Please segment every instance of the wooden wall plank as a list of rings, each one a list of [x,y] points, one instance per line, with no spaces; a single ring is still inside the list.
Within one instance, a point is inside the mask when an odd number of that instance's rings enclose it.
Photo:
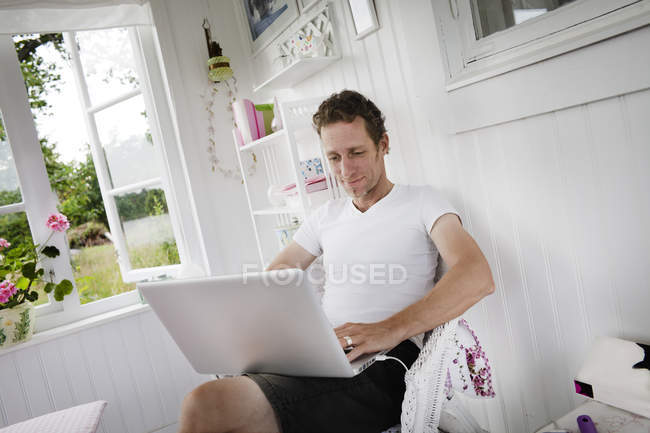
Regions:
[[[515,205],[526,210],[518,213],[521,219],[529,221],[533,231],[528,234],[540,248],[531,248],[529,243],[523,243],[522,254],[528,291],[527,296],[530,303],[530,320],[532,325],[535,356],[538,361],[536,366],[541,383],[544,412],[542,417],[537,418],[532,426],[536,429],[545,425],[547,420],[565,413],[570,401],[566,392],[567,374],[564,367],[560,325],[557,308],[558,294],[553,277],[554,269],[551,265],[551,256],[555,257],[562,246],[562,240],[557,235],[559,226],[566,223],[558,218],[558,196],[552,193],[559,189],[559,175],[551,144],[556,137],[552,116],[543,116],[533,119],[527,119],[521,122],[523,135],[516,138],[525,140],[524,142],[512,143],[512,147],[521,148],[521,153],[512,158],[523,166],[520,174],[525,177],[516,179],[515,183],[522,183],[525,200]],[[537,412],[542,413],[541,407]]]
[[[585,243],[591,240],[599,225],[597,209],[598,205],[597,185],[590,156],[590,140],[584,117],[584,107],[578,107],[554,113],[557,135],[555,146],[562,179],[562,202],[559,211],[565,214],[567,221],[565,236],[568,246],[553,257],[557,278],[562,274],[557,273],[564,263],[573,270],[565,269],[563,280],[557,281],[556,286],[562,289],[562,300],[557,304],[562,322],[563,335],[568,351],[567,367],[570,375],[575,375],[583,360],[584,354],[588,348],[593,335],[590,318],[593,312],[590,306],[592,301],[591,289],[598,280],[592,269],[597,266],[602,257],[595,256],[600,250],[594,250],[591,245]],[[581,403],[585,399],[576,395],[571,383],[568,385],[573,396],[573,406]]]
[[[594,336],[605,335],[619,336],[622,331],[619,302],[616,296],[615,282],[616,253],[620,251],[615,240],[614,213],[619,210],[611,207],[618,202],[616,196],[620,185],[616,175],[628,175],[621,172],[617,162],[620,157],[618,150],[614,147],[618,142],[615,135],[609,132],[610,128],[619,134],[623,133],[619,111],[615,101],[608,100],[598,103],[583,106],[583,114],[589,142],[589,148],[586,155],[592,165],[593,182],[597,187],[597,197],[593,198],[593,207],[585,209],[597,214],[597,220],[585,236],[591,237],[587,241],[590,247],[597,250],[594,260],[589,268],[591,273],[597,280],[585,285],[589,294],[587,300],[590,324]]]
[[[496,292],[484,300],[490,312],[490,327],[487,331],[490,344],[486,347],[493,366],[494,387],[498,397],[503,403],[502,408],[505,412],[506,424],[506,432],[524,431],[524,415],[523,400],[518,391],[518,374],[511,374],[522,368],[512,361],[518,348],[514,344],[509,301],[506,290],[506,284],[493,249],[487,224],[485,195],[479,179],[474,138],[471,133],[463,136],[458,136],[455,142],[459,172],[463,173],[460,186],[465,204],[463,216],[466,229],[474,237],[484,253],[492,269],[496,286]],[[481,329],[475,330],[480,334]]]
[[[126,353],[126,348],[120,334],[119,323],[99,326],[97,330],[103,345],[103,353],[106,358],[114,389],[119,396],[119,400],[124,420],[128,431],[132,433],[136,433],[146,431],[144,411],[144,399],[137,386],[135,375],[128,361]]]
[[[155,375],[158,386],[162,395],[162,401],[164,414],[163,418],[166,423],[170,423],[178,419],[180,412],[181,404],[183,396],[179,390],[177,383],[176,372],[171,366],[164,346],[164,342],[161,333],[167,333],[153,312],[150,312],[139,316],[141,328],[145,338],[148,354],[149,352],[152,360],[152,369]]]
[[[142,414],[144,421],[145,431],[152,431],[166,424],[163,414],[162,399],[153,370],[156,362],[149,354],[144,336],[140,327],[139,317],[133,316],[119,321],[120,335],[121,339],[124,343],[126,359],[137,391],[137,396],[142,408]]]
[[[115,385],[116,379],[105,352],[110,349],[105,347],[106,343],[103,339],[101,333],[98,328],[90,328],[79,334],[79,343],[82,349],[83,356],[93,381],[97,399],[105,400],[109,402],[102,417],[102,422],[107,432],[114,433],[120,432],[129,433],[139,433],[130,429],[127,423],[127,419],[133,418],[128,412],[138,408],[126,405],[124,400]]]
[[[635,192],[630,196],[637,202],[629,209],[620,209],[621,213],[638,212],[637,226],[626,227],[627,236],[635,236],[633,240],[627,244],[628,249],[620,259],[623,263],[621,270],[629,272],[629,277],[623,276],[618,292],[624,322],[623,337],[629,339],[650,344],[648,311],[647,307],[650,303],[650,255],[647,250],[650,243],[650,196],[647,191],[650,183],[650,125],[648,121],[650,110],[650,90],[623,96],[621,103],[625,125],[628,132],[626,148],[631,160],[630,165],[626,168],[631,174],[629,189]]]
[[[24,387],[25,395],[30,412],[30,417],[36,417],[53,411],[53,405],[50,397],[49,386],[44,375],[37,346],[30,346],[23,350],[15,351],[15,360],[18,370],[17,374],[22,386]]]
[[[19,380],[18,371],[15,361],[15,353],[10,353],[0,357],[0,398],[3,408],[3,422],[9,425],[31,418],[31,410],[28,405],[24,388]]]
[[[50,341],[38,346],[43,365],[45,379],[49,386],[49,392],[51,393],[53,402],[53,410],[60,410],[71,407],[75,405],[72,393],[72,386],[66,371],[66,367],[62,357],[58,341]]]
[[[80,334],[72,334],[57,340],[55,340],[60,349],[62,361],[63,373],[69,382],[73,400],[76,405],[91,402],[100,399],[99,394],[95,385],[95,381],[90,372],[87,358],[82,348]],[[100,419],[100,432],[107,433],[108,428],[114,420],[115,406],[116,402],[109,400],[104,416]],[[110,407],[110,416],[106,414]]]
[[[389,16],[390,10],[388,0],[377,3],[378,18],[384,24],[383,31],[374,33],[379,51],[375,61],[381,65],[381,69],[384,73],[382,77],[382,87],[386,89],[388,98],[384,104],[386,109],[391,110],[390,118],[387,113],[387,120],[393,124],[389,134],[393,141],[392,152],[397,151],[396,157],[404,164],[405,160],[414,161],[420,161],[419,150],[416,140],[416,132],[413,107],[408,100],[407,82],[399,77],[404,77],[403,68],[398,53],[398,47],[393,32],[393,19]],[[403,177],[397,179],[398,182],[412,184],[421,184],[423,181],[422,164],[416,164],[404,169]]]

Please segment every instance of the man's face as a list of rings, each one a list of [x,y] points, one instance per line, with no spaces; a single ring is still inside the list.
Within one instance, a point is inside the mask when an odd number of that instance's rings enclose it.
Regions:
[[[352,198],[359,198],[365,195],[375,187],[382,176],[385,176],[384,156],[388,147],[388,140],[386,135],[380,139],[379,150],[366,131],[364,118],[357,116],[353,122],[348,123],[343,121],[334,123],[321,128],[321,137],[328,162],[339,183]]]

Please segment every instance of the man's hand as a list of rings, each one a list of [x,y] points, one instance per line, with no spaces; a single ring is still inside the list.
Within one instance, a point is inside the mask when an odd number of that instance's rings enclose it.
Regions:
[[[364,354],[371,353],[394,348],[403,340],[402,335],[394,326],[391,326],[385,321],[373,323],[347,323],[334,329],[339,342],[344,349],[351,345],[343,337],[350,337],[354,349],[347,354],[348,361],[352,361]]]

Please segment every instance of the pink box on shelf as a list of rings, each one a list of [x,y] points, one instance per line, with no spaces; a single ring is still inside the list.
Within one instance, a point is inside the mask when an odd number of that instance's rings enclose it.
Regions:
[[[305,189],[307,193],[311,193],[327,189],[328,188],[326,178],[324,174],[305,180]],[[282,193],[288,195],[297,194],[296,185],[295,183],[285,185],[282,189]]]
[[[242,136],[242,134],[238,127],[234,127],[236,128],[233,128],[233,133],[237,141],[238,146],[240,146],[240,147],[245,145],[244,140]]]
[[[249,143],[260,138],[258,124],[259,122],[257,112],[252,101],[246,99],[233,102],[232,107],[234,119],[242,135],[245,144]],[[262,119],[262,130],[263,128],[263,117]]]
[[[307,193],[310,193],[327,189],[328,188],[326,178],[324,174],[305,180],[305,188]]]

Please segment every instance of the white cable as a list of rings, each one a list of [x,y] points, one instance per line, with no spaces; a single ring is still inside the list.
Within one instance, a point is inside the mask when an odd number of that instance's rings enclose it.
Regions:
[[[408,371],[408,367],[399,359],[395,357],[383,355],[378,355],[376,358],[377,361],[384,361],[390,359],[390,360],[394,360],[398,362],[404,367],[406,371]]]

